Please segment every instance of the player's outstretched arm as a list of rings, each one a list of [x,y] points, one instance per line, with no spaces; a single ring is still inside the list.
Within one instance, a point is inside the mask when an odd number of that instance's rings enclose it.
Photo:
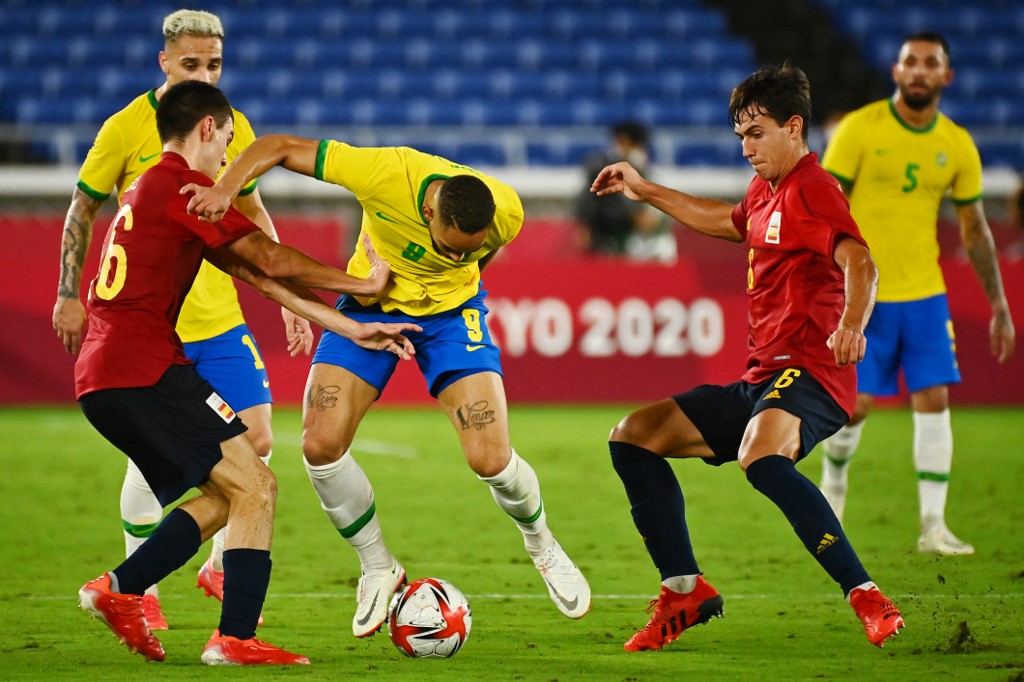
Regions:
[[[347,337],[362,347],[372,350],[385,350],[394,353],[403,359],[410,360],[415,353],[414,346],[403,333],[410,331],[422,331],[422,327],[409,323],[377,323],[361,324],[347,317],[325,303],[308,288],[275,278],[249,266],[228,248],[224,247],[218,249],[207,249],[205,255],[214,265],[252,286],[265,296],[298,315],[338,334]]]
[[[744,241],[732,222],[732,205],[720,200],[691,196],[644,179],[628,162],[618,162],[602,169],[593,182],[590,191],[600,196],[621,193],[631,200],[646,203],[663,212],[694,231],[710,236],[736,242]]]
[[[878,272],[870,253],[866,246],[851,238],[841,238],[834,251],[834,261],[844,271],[846,303],[837,330],[833,332],[827,341],[827,346],[834,352],[837,365],[842,366],[863,361],[867,343],[864,332],[873,309],[877,292]]]
[[[83,265],[90,245],[95,218],[102,203],[76,187],[65,220],[61,245],[60,274],[57,297],[52,316],[52,323],[57,335],[69,353],[77,354],[81,346],[82,333],[87,314],[80,299],[80,288]]]
[[[970,204],[956,207],[960,221],[962,240],[972,265],[983,287],[991,306],[993,315],[989,326],[991,351],[1000,363],[1006,362],[1013,355],[1015,348],[1015,330],[1004,288],[993,238],[981,202],[977,201]]]
[[[188,205],[188,211],[208,222],[215,222],[221,219],[240,190],[255,178],[259,177],[275,166],[281,165],[291,171],[313,177],[315,173],[316,159],[320,141],[288,135],[273,134],[259,137],[250,145],[229,165],[215,185],[211,187],[190,183],[180,190],[181,194],[193,194]]]
[[[224,253],[217,265],[225,264],[229,274],[243,278],[233,270],[248,269],[260,275],[287,282],[293,285],[374,298],[382,293],[390,278],[390,265],[378,256],[368,238],[364,237],[364,246],[373,266],[367,279],[354,277],[336,268],[326,265],[291,247],[272,241],[263,232],[253,232],[218,249]]]

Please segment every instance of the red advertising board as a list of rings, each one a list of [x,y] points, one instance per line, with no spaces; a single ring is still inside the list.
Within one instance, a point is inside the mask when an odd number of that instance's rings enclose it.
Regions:
[[[685,240],[678,264],[667,266],[588,258],[573,253],[565,221],[529,221],[522,234],[484,273],[492,334],[501,347],[507,390],[511,402],[643,402],[659,399],[704,382],[731,382],[742,374],[747,353],[744,247],[708,239]],[[0,218],[0,232],[5,246],[0,261],[7,285],[0,289],[0,404],[72,402],[72,358],[66,354],[51,328],[62,220],[61,216]],[[957,404],[1024,404],[1024,348],[1006,366],[995,363],[988,349],[989,307],[970,265],[954,256],[943,261],[957,336],[958,352],[964,382],[951,391]],[[288,357],[279,310],[246,286],[239,286],[243,306],[268,368],[276,402],[293,405],[301,401],[309,359]],[[342,265],[351,236],[336,218],[276,217],[278,228],[286,241],[331,264]],[[404,363],[381,398],[384,403],[417,403],[431,400],[414,363]],[[1018,326],[1024,323],[1024,262],[1002,261],[1003,276]],[[86,276],[93,275],[103,228],[99,220]]]

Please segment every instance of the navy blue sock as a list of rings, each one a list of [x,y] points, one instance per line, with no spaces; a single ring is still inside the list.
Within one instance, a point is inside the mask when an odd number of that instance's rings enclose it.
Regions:
[[[772,455],[755,461],[748,468],[746,474],[750,483],[779,507],[793,527],[797,535],[811,554],[846,594],[855,587],[870,580],[868,575],[848,540],[835,514],[818,488],[798,471],[791,460],[781,455]]]
[[[224,596],[219,627],[220,634],[244,640],[254,637],[259,617],[262,611],[269,583],[272,563],[269,550],[240,548],[225,551],[223,555],[224,579]]]
[[[634,522],[663,580],[670,577],[700,573],[693,551],[685,519],[684,499],[677,479],[669,463],[649,450],[624,442],[609,442],[609,448],[614,468],[622,481],[630,503]]]
[[[143,594],[146,589],[162,580],[171,573],[181,567],[198,552],[202,541],[200,528],[191,515],[184,511],[176,508],[167,515],[148,539],[137,550],[112,572],[116,578],[119,592],[126,594]]]

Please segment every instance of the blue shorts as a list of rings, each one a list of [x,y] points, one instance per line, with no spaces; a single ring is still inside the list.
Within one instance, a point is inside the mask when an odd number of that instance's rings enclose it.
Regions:
[[[196,372],[212,385],[228,404],[238,412],[259,404],[272,403],[269,379],[257,345],[247,326],[243,324],[210,339],[183,344],[186,355],[194,364]]]
[[[955,353],[955,339],[946,294],[915,301],[877,303],[865,333],[867,344],[865,359],[857,366],[858,392],[874,396],[896,396],[899,391],[898,379],[901,367],[909,392],[915,392],[934,386],[960,383],[961,378]]]
[[[434,397],[457,380],[476,373],[492,371],[501,374],[500,353],[490,336],[485,319],[487,309],[483,301],[487,292],[481,289],[478,294],[459,307],[442,313],[417,317],[398,312],[383,313],[378,306],[364,307],[348,294],[339,298],[335,308],[357,322],[414,323],[422,327],[424,331],[406,333],[416,348],[415,358],[427,383],[430,395]],[[388,351],[373,351],[362,348],[347,338],[325,330],[311,362],[330,364],[347,369],[382,392],[397,366],[398,356]]]
[[[807,456],[817,443],[838,431],[850,419],[834,399],[808,371],[800,368],[788,368],[757,384],[742,381],[726,385],[701,385],[687,392],[672,397],[701,434],[715,456],[702,460],[708,464],[717,466],[737,459],[740,446],[748,425],[752,418],[765,409],[778,408],[800,418],[800,446],[797,462]]]

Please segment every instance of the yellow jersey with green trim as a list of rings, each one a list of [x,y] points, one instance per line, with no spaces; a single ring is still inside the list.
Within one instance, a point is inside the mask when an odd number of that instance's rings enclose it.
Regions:
[[[845,116],[835,129],[822,160],[822,165],[848,188],[851,211],[871,251],[879,272],[877,300],[887,302],[916,300],[945,293],[946,289],[939,261],[940,250],[937,238],[937,223],[942,198],[948,191],[953,202],[960,206],[982,199],[982,167],[979,153],[969,133],[940,112],[926,128],[913,128],[900,118],[890,99],[872,103]]]
[[[138,176],[159,162],[163,146],[160,141],[155,118],[157,102],[154,89],[137,98],[105,121],[98,133],[81,168],[77,185],[80,190],[99,201],[105,201],[116,189],[119,198]],[[232,278],[204,260],[180,313],[176,331],[184,343],[212,338],[245,323]],[[256,139],[251,126],[242,113],[234,109],[234,137],[225,154],[229,162]],[[249,194],[257,188],[254,180],[240,194]]]
[[[478,293],[480,278],[479,260],[512,240],[521,230],[524,218],[522,202],[513,188],[472,168],[406,147],[361,148],[330,140],[322,140],[318,149],[315,171],[316,179],[344,187],[353,193],[363,209],[360,236],[347,270],[352,276],[363,278],[369,274],[370,264],[361,242],[363,232],[368,234],[375,249],[391,266],[393,277],[380,298],[357,297],[362,305],[379,304],[385,312],[398,311],[415,316],[431,315],[456,308]],[[496,206],[495,216],[483,246],[458,262],[436,253],[422,209],[428,185],[436,180],[466,174],[478,177],[491,190]]]

